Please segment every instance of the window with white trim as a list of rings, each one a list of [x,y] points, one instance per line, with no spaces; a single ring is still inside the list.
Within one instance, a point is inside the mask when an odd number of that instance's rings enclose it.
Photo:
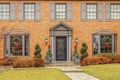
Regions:
[[[95,55],[99,53],[111,53],[116,52],[116,44],[117,36],[114,34],[94,34],[93,37],[93,44],[92,42],[93,46],[93,55]]]
[[[93,20],[97,19],[97,4],[88,3],[87,6],[87,12],[86,10],[87,14],[87,19],[89,20]]]
[[[24,16],[25,20],[34,20],[35,18],[35,4],[33,3],[25,3],[24,6]]]
[[[118,20],[116,19],[120,20],[120,4],[111,4],[111,11],[110,9],[111,13],[111,19],[115,19]]]
[[[9,20],[10,16],[9,18],[10,14],[10,4],[4,3],[0,3],[0,20]]]
[[[56,6],[55,12],[56,18],[56,20],[65,20],[66,18],[66,4],[58,4],[54,5]]]

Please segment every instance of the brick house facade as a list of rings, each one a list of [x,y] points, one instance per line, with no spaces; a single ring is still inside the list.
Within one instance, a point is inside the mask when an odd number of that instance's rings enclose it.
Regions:
[[[42,0],[40,1],[34,0],[30,1],[24,0],[20,1],[9,0],[5,1],[0,1],[0,6],[1,10],[0,14],[0,27],[1,31],[5,26],[4,37],[3,36],[1,40],[0,43],[0,58],[1,58],[13,55],[18,55],[34,57],[34,48],[37,43],[41,46],[42,54],[43,58],[45,58],[45,55],[48,48],[48,45],[51,45],[51,48],[53,56],[53,61],[71,61],[72,54],[74,50],[75,43],[75,39],[78,39],[78,52],[80,52],[81,44],[84,42],[86,42],[88,46],[88,50],[89,56],[96,55],[94,54],[101,53],[120,52],[120,1],[102,0],[88,0],[84,1],[80,0],[72,1],[46,1]],[[107,41],[106,40],[104,44],[103,38],[107,38],[108,41]],[[48,43],[46,44],[44,39],[48,39]],[[106,49],[106,42],[108,42],[109,42],[109,44]],[[16,44],[15,40],[19,42]],[[60,54],[64,54],[65,55],[60,55]]]

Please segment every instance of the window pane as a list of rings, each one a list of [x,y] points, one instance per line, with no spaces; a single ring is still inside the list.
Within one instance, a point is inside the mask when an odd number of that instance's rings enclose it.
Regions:
[[[0,7],[0,20],[8,20],[9,19],[10,11],[9,13],[10,10],[9,9],[10,5],[8,4],[2,4],[1,2]]]
[[[102,35],[101,38],[101,43],[100,50],[101,48],[101,53],[112,53],[112,36],[110,35]]]
[[[111,4],[111,19],[120,19],[120,4]]]
[[[34,20],[35,13],[34,15],[35,11],[35,4],[30,4],[26,3],[28,4],[24,4],[24,11],[25,13],[24,14],[25,20],[31,20],[29,19],[33,20]]]
[[[10,46],[11,44],[10,48],[11,50],[11,54],[15,56],[22,55],[22,36],[11,36],[11,40],[9,41],[11,41]]]
[[[96,16],[97,12],[97,4],[87,4],[87,19],[96,19],[97,17],[96,18],[97,14]]]
[[[93,52],[94,56],[96,54],[98,54],[98,51],[100,40],[99,41],[100,37],[99,35],[94,35],[93,38]]]
[[[56,4],[56,19],[58,20],[62,20],[66,19],[66,4]]]

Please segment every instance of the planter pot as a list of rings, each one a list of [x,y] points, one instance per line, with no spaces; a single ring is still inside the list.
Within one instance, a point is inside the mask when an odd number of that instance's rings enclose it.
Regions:
[[[79,58],[75,58],[74,61],[75,64],[80,64],[80,59]]]
[[[50,64],[52,61],[51,59],[46,59],[46,64]]]

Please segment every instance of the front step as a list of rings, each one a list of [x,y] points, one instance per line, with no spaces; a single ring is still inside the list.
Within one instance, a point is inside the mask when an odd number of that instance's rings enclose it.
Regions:
[[[69,66],[71,67],[61,67],[62,71],[65,72],[82,72],[84,71],[80,69],[75,66],[73,67]]]
[[[46,64],[46,66],[81,66],[78,64],[73,63],[75,62],[68,62],[62,61],[64,62],[60,61],[58,62],[57,60],[57,62],[53,62],[49,64]]]
[[[76,72],[80,73],[78,72],[84,72],[82,69],[78,68],[76,67],[78,66],[48,66],[45,68],[57,68],[62,70],[63,72],[68,73],[78,73]],[[79,67],[80,67],[80,66],[79,65]]]

